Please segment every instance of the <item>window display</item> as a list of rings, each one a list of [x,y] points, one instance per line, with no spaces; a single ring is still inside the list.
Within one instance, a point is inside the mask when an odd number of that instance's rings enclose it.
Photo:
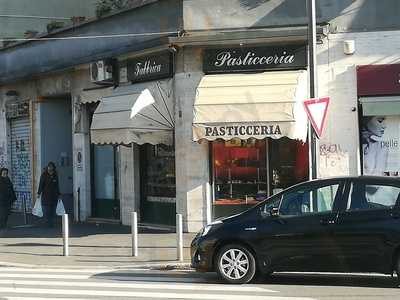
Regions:
[[[276,140],[270,139],[258,140],[254,139],[244,140],[235,139],[228,141],[216,141],[212,143],[213,179],[214,188],[213,209],[213,214],[214,218],[239,213],[264,200],[269,196],[278,192],[282,189],[308,179],[308,145],[300,141],[284,138]]]
[[[214,214],[216,217],[240,211],[267,198],[267,171],[266,140],[256,140],[244,140],[218,141],[212,143],[214,166],[214,183],[215,187],[214,208]]]
[[[362,120],[361,129],[362,157],[363,159],[363,174],[366,175],[389,176],[399,176],[400,168],[399,163],[400,159],[399,142],[398,138],[400,131],[400,116],[363,116]]]

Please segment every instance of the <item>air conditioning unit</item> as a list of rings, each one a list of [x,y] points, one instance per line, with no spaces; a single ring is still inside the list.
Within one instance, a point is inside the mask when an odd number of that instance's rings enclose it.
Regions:
[[[113,82],[113,73],[114,65],[112,61],[105,60],[101,60],[101,61],[94,62],[90,64],[90,71],[91,81],[95,83],[109,82]]]

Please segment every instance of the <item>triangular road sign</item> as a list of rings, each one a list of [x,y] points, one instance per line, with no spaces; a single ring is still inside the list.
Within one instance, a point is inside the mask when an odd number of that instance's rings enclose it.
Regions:
[[[329,97],[325,97],[323,98],[309,99],[305,101],[304,100],[304,104],[305,110],[310,121],[319,139],[321,137],[324,127],[329,103],[330,99]]]

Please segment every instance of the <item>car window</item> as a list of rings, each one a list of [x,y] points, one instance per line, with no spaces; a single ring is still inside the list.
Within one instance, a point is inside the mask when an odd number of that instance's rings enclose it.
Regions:
[[[356,183],[352,183],[349,195],[347,206],[347,210],[360,210],[383,209],[388,209],[392,208],[395,204],[400,195],[400,188],[393,186],[381,184],[371,184],[358,182]]]
[[[279,212],[281,216],[282,215],[296,216],[309,214],[314,213],[319,213],[332,211],[335,198],[339,187],[338,183],[334,184],[321,186],[315,186],[307,188],[306,187],[302,188],[283,194]]]

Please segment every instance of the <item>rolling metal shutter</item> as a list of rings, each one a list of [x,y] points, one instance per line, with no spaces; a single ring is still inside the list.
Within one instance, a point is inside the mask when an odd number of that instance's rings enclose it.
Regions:
[[[17,197],[17,201],[15,202],[14,209],[23,212],[25,206],[27,211],[31,211],[32,205],[31,180],[31,154],[30,131],[30,125],[29,118],[19,118],[17,119],[11,119],[10,130],[11,134],[10,139],[11,167],[11,177]]]

